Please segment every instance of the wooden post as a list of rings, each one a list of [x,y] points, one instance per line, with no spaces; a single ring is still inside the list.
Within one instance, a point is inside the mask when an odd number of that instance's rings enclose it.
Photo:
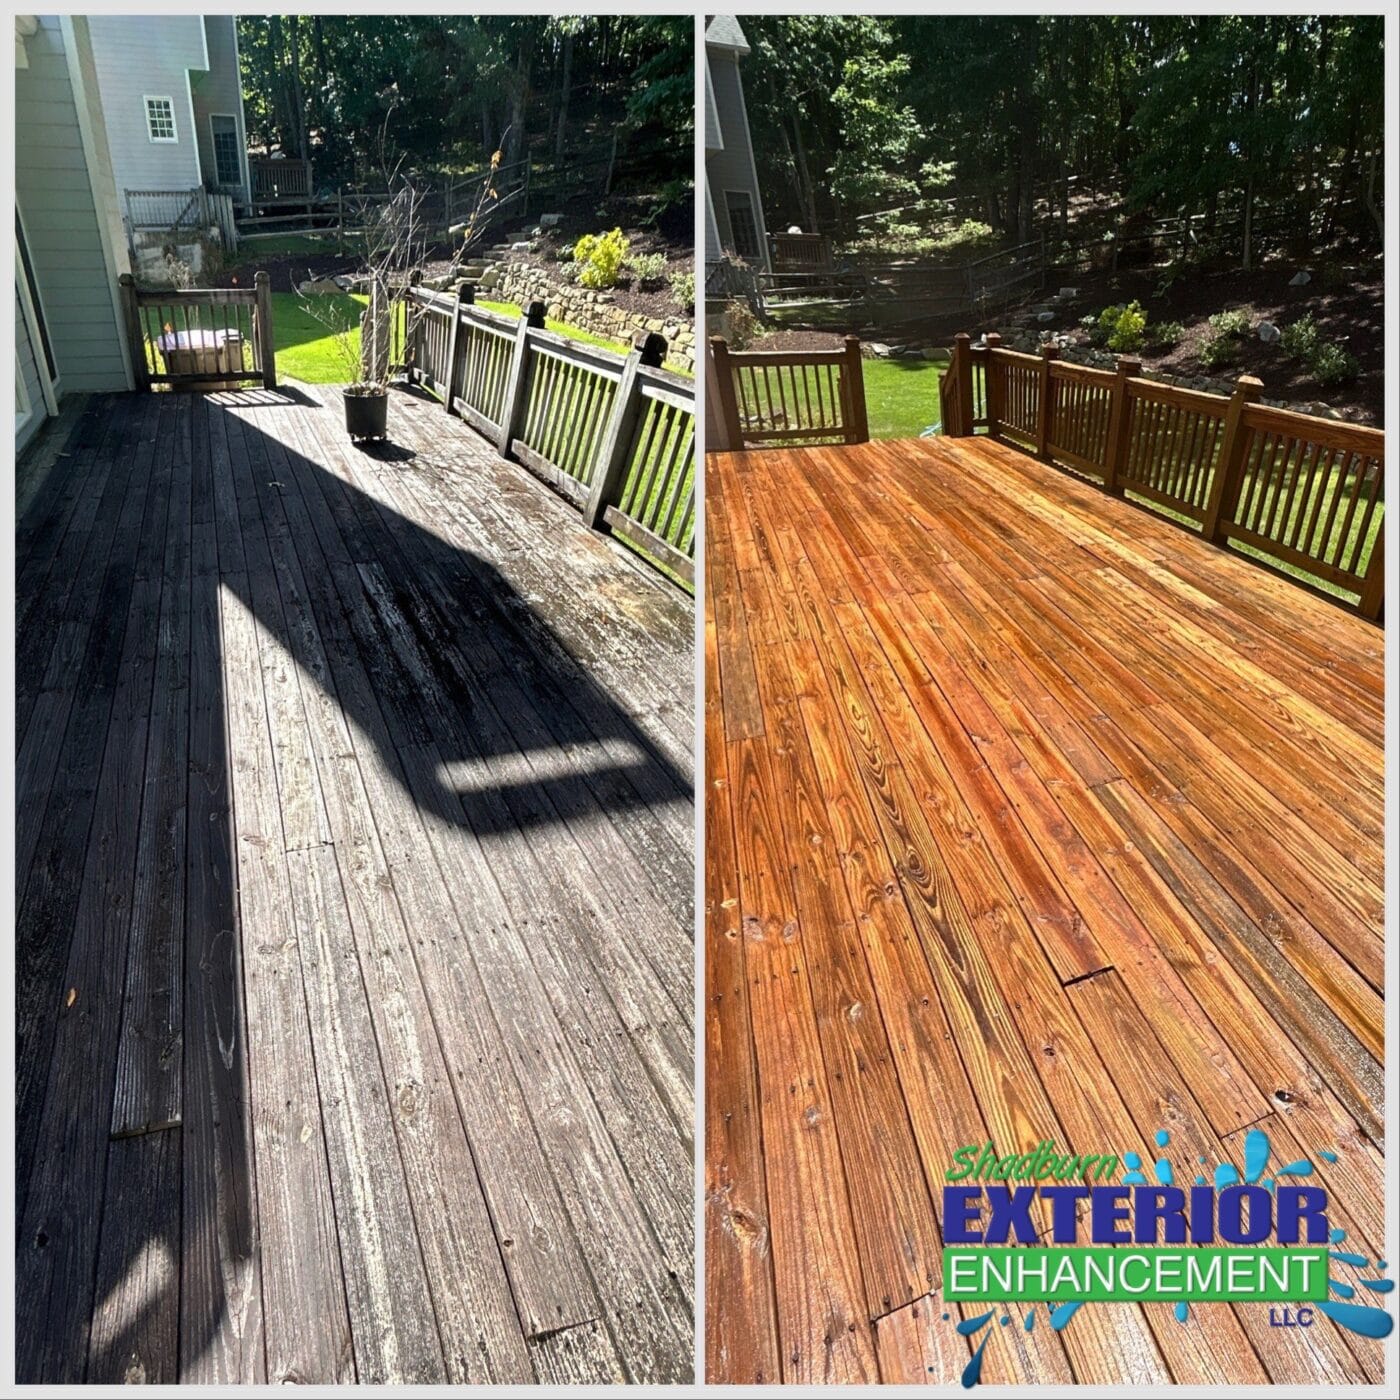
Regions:
[[[846,442],[852,444],[869,442],[867,410],[863,384],[863,369],[859,337],[846,336],[844,342],[844,361],[842,378],[843,414]]]
[[[639,369],[644,366],[659,368],[663,364],[667,347],[666,339],[659,334],[638,332],[623,371],[583,512],[584,523],[590,528],[601,529],[604,525],[604,512],[607,506],[616,504],[630,460],[635,432],[645,404],[637,381]]]
[[[1364,617],[1379,621],[1382,616],[1384,597],[1385,571],[1384,558],[1384,529],[1377,534],[1363,583],[1357,608]]]
[[[459,334],[462,320],[462,308],[474,303],[475,287],[469,282],[463,282],[457,286],[456,303],[453,308],[449,336],[447,375],[443,398],[444,408],[450,415],[453,410],[453,401],[461,347],[465,345],[465,338]]]
[[[955,426],[951,436],[972,436],[974,414],[973,399],[971,336],[963,331],[954,336],[953,357],[954,385],[956,391]]]
[[[722,336],[711,337],[710,346],[718,392],[720,414],[731,450],[742,450],[745,446],[736,396],[733,371],[729,361],[729,353],[727,343]]]
[[[1132,423],[1132,401],[1128,386],[1128,379],[1142,376],[1142,363],[1138,358],[1121,356],[1117,360],[1116,377],[1111,394],[1109,427],[1107,433],[1104,489],[1120,496],[1123,492],[1122,479],[1127,469]]]
[[[1051,364],[1059,355],[1058,348],[1050,344],[1040,346],[1041,362],[1039,376],[1039,396],[1037,408],[1036,455],[1042,459],[1047,457],[1053,425],[1053,402],[1054,382],[1051,376]]]
[[[255,275],[255,326],[259,357],[259,367],[262,373],[264,389],[275,389],[277,384],[275,360],[275,348],[269,273],[260,269]]]
[[[122,273],[119,278],[120,292],[131,355],[135,387],[139,391],[149,390],[150,386],[150,366],[145,336],[142,326],[134,276],[130,273]]]
[[[1226,413],[1223,441],[1208,499],[1202,529],[1202,538],[1218,543],[1224,540],[1222,526],[1234,511],[1243,473],[1248,434],[1243,422],[1243,414],[1247,405],[1259,397],[1263,387],[1262,382],[1253,376],[1245,375],[1238,379]]]
[[[505,399],[505,409],[497,443],[498,451],[504,456],[510,456],[510,445],[520,427],[527,400],[529,375],[529,357],[528,334],[531,329],[543,329],[545,325],[545,304],[538,300],[532,302],[518,324],[517,335]]]
[[[1001,347],[1001,336],[995,332],[987,332],[984,337],[986,346],[985,361],[985,404],[989,436],[997,437],[1004,407],[1004,385],[1005,369],[995,352]]]
[[[338,235],[337,242],[339,251],[344,254],[345,248],[345,233],[343,185],[337,185],[337,225]]]

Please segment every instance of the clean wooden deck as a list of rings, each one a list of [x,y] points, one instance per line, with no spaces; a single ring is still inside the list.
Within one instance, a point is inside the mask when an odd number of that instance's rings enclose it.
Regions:
[[[18,565],[18,1378],[33,1382],[497,1382],[690,1379],[692,1362],[693,607],[674,587],[581,526],[577,514],[428,398],[393,393],[390,445],[355,450],[345,437],[335,390],[130,396],[92,400],[69,439],[48,440],[22,467]]]
[[[1065,1151],[1159,1154],[1153,1134],[1165,1127],[1180,1180],[1241,1157],[1245,1128],[1267,1129],[1277,1162],[1312,1157],[1351,1250],[1382,1258],[1383,869],[1382,632],[1372,625],[1006,446],[979,437],[711,455],[707,461],[706,776],[707,1376],[714,1381],[955,1381],[971,1353],[954,1328],[940,1297],[940,1190],[954,1148],[991,1139],[1006,1153],[1052,1138]],[[1309,1329],[1272,1330],[1263,1306],[1194,1305],[1184,1326],[1169,1306],[1088,1305],[1063,1331],[991,1326],[983,1381],[1114,1384],[1379,1381],[1382,1348],[1323,1321]]]

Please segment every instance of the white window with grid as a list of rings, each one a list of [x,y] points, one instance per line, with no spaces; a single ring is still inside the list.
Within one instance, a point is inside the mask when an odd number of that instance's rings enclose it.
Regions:
[[[166,96],[148,96],[144,97],[149,139],[153,142],[173,143],[178,141],[172,97]]]

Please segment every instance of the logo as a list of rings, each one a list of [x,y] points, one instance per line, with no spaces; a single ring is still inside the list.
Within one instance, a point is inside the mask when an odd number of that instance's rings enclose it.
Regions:
[[[948,1303],[995,1305],[988,1311],[955,1323],[966,1337],[988,1328],[963,1375],[964,1386],[976,1385],[993,1318],[1007,1326],[1014,1304],[1027,1331],[1036,1326],[1036,1305],[1046,1305],[1048,1326],[1061,1331],[1084,1304],[1114,1301],[1172,1305],[1176,1321],[1187,1326],[1193,1301],[1268,1304],[1271,1327],[1311,1327],[1319,1315],[1352,1332],[1375,1339],[1390,1335],[1394,1320],[1384,1308],[1356,1301],[1358,1288],[1383,1297],[1394,1289],[1393,1281],[1383,1277],[1337,1278],[1338,1265],[1370,1271],[1370,1259],[1340,1248],[1347,1234],[1328,1220],[1329,1197],[1310,1160],[1290,1161],[1268,1174],[1271,1146],[1267,1133],[1255,1128],[1246,1135],[1243,1169],[1227,1162],[1181,1186],[1163,1150],[1147,1175],[1138,1153],[1068,1154],[1047,1139],[1024,1151],[1002,1156],[990,1140],[955,1151],[942,1189],[943,1291]],[[1165,1129],[1156,1134],[1157,1148],[1165,1150],[1170,1139]],[[1336,1162],[1336,1153],[1321,1152],[1323,1162]]]

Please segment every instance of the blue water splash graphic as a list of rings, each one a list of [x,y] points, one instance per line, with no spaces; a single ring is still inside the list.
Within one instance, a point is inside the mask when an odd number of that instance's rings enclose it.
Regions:
[[[1222,1163],[1216,1166],[1214,1174],[1214,1183],[1217,1190],[1239,1183],[1240,1179],[1240,1173],[1232,1163]]]
[[[986,1325],[994,1315],[992,1310],[976,1317],[962,1320],[956,1324],[956,1331],[962,1335],[971,1335]]]
[[[1158,1148],[1165,1148],[1170,1141],[1170,1135],[1168,1131],[1164,1129],[1158,1129],[1154,1136],[1155,1143]]]
[[[1347,1237],[1347,1233],[1345,1229],[1338,1227],[1330,1229],[1329,1238],[1332,1243],[1342,1243]]]
[[[1311,1176],[1315,1170],[1312,1162],[1305,1160],[1299,1160],[1286,1165],[1278,1169],[1277,1175],[1282,1176],[1286,1175],[1297,1176]]]
[[[1316,1304],[1317,1309],[1341,1326],[1359,1335],[1379,1339],[1389,1337],[1395,1322],[1389,1313],[1380,1308],[1354,1304],[1324,1301]]]
[[[1035,1315],[1033,1310],[1026,1314],[1023,1325],[1026,1332],[1033,1332],[1035,1323]]]
[[[1338,1162],[1338,1154],[1334,1152],[1326,1150],[1320,1150],[1319,1155],[1322,1159],[1330,1164]]]
[[[1050,1324],[1053,1330],[1060,1331],[1064,1329],[1083,1305],[1082,1301],[1074,1301],[1051,1306],[1050,1311]]]
[[[1361,1279],[1360,1283],[1362,1287],[1379,1294],[1385,1294],[1394,1290],[1395,1286],[1394,1280],[1388,1279]]]
[[[1129,1169],[1123,1176],[1123,1185],[1147,1184],[1145,1175],[1141,1172],[1142,1160],[1140,1154],[1130,1151],[1124,1154],[1123,1160]]]
[[[1244,1177],[1247,1183],[1257,1182],[1267,1166],[1270,1154],[1270,1140],[1267,1133],[1259,1129],[1252,1129],[1246,1134],[1244,1146]],[[1217,1184],[1219,1184],[1219,1173],[1217,1169]]]
[[[1165,1158],[1159,1158],[1154,1164],[1154,1171],[1160,1184],[1168,1186],[1173,1185],[1173,1170],[1170,1162]]]
[[[982,1341],[962,1373],[961,1383],[964,1388],[971,1389],[979,1383],[982,1369],[983,1358],[990,1333]]]
[[[1329,1251],[1330,1257],[1358,1268],[1364,1268],[1369,1266],[1369,1260],[1364,1256],[1353,1253],[1338,1251]]]
[[[1341,1297],[1345,1299],[1349,1299],[1355,1297],[1355,1289],[1349,1285],[1329,1277],[1329,1288]]]
[[[1179,1301],[1174,1306],[1174,1315],[1178,1323],[1186,1323],[1189,1317],[1189,1304],[1184,1301]]]

